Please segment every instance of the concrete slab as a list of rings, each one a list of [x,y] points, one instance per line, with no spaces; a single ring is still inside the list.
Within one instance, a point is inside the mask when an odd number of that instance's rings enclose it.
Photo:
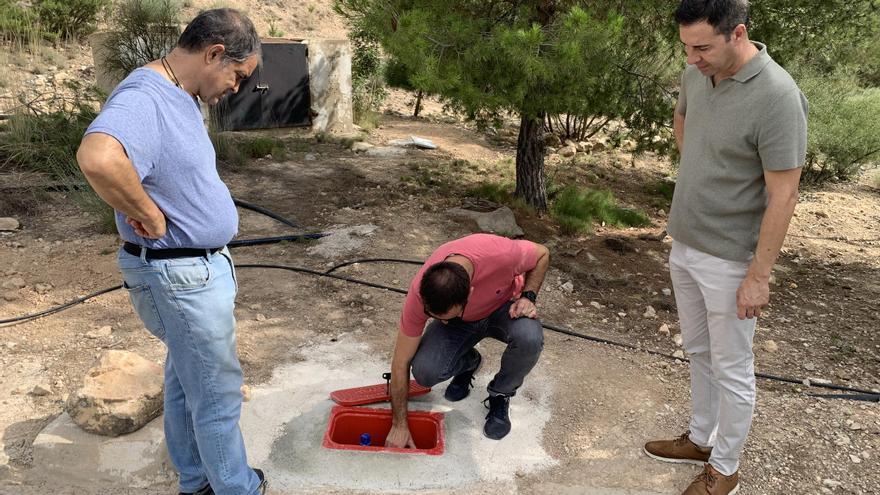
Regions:
[[[389,364],[378,358],[366,345],[344,340],[331,344],[323,344],[300,350],[306,361],[278,369],[268,385],[254,390],[251,401],[244,406],[242,424],[252,465],[267,468],[273,488],[280,493],[311,493],[322,488],[362,490],[374,493],[425,490],[454,490],[469,486],[491,484],[494,490],[506,485],[512,488],[516,477],[557,464],[541,446],[542,431],[550,416],[549,401],[551,386],[539,363],[516,398],[511,401],[512,432],[503,441],[492,441],[481,436],[486,410],[480,401],[486,396],[485,387],[497,367],[497,351],[485,352],[487,364],[477,377],[472,395],[455,405],[442,398],[445,385],[411,402],[411,408],[444,412],[446,416],[446,452],[440,456],[360,452],[326,449],[320,446],[333,403],[328,397],[333,390],[377,383]]]
[[[87,486],[105,484],[119,487],[146,488],[169,483],[177,478],[171,466],[164,440],[162,417],[157,418],[138,431],[117,437],[107,437],[88,433],[75,424],[65,412],[49,424],[36,438],[33,444],[34,469],[43,476],[68,484]]]

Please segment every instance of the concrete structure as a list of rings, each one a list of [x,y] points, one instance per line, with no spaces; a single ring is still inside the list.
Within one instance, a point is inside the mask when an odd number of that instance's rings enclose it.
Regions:
[[[65,412],[47,426],[36,438],[33,444],[33,468],[45,479],[58,482],[60,486],[87,486],[104,485],[116,487],[145,488],[167,484],[177,479],[165,447],[162,417],[157,418],[136,432],[118,437],[108,437],[84,432]]]
[[[330,132],[349,133],[353,132],[353,113],[351,67],[352,52],[348,40],[309,40],[309,69],[312,115],[312,129],[317,132]]]

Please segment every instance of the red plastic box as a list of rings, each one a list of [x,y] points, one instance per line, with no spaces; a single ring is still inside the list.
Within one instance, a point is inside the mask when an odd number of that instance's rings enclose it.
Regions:
[[[334,406],[331,412],[329,423],[323,439],[323,447],[333,449],[415,454],[442,455],[445,447],[444,417],[443,413],[423,411],[408,411],[409,426],[416,448],[389,448],[384,446],[387,435],[391,427],[392,415],[390,409],[384,409],[357,407]],[[362,433],[368,433],[371,438],[371,446],[359,445]]]

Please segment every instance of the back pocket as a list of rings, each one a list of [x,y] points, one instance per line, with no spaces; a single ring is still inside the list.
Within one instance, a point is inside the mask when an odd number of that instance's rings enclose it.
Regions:
[[[166,331],[162,322],[151,291],[149,286],[144,284],[133,287],[124,282],[122,286],[127,290],[133,306],[147,330],[158,339],[164,341]]]

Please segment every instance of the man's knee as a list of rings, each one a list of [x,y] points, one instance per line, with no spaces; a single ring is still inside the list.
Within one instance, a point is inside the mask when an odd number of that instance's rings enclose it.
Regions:
[[[427,356],[416,354],[411,363],[411,370],[413,377],[418,384],[427,387],[431,387],[443,381],[440,376],[442,372],[437,365],[436,360],[432,360]]]
[[[529,352],[540,353],[543,348],[544,339],[543,328],[538,320],[522,318],[515,322],[510,334],[510,344],[524,351]]]

